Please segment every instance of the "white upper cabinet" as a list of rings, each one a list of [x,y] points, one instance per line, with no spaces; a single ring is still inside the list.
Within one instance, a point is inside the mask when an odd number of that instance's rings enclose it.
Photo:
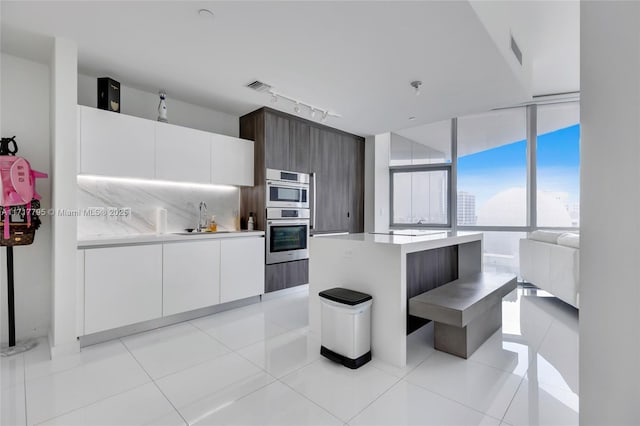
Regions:
[[[83,106],[79,106],[80,173],[108,176],[126,177],[200,183],[224,184],[242,186],[253,186],[254,142],[238,138],[217,134]]]
[[[210,183],[211,163],[211,133],[164,123],[156,123],[156,152],[155,175],[156,179],[175,181],[203,183]]]
[[[212,139],[211,160],[212,167],[211,172],[211,182],[215,184],[225,184],[245,186],[254,186],[254,169],[253,165],[254,151],[254,142],[248,140],[216,134],[214,134]]]
[[[155,122],[135,117],[89,107],[80,107],[81,119],[80,173],[121,177],[154,178]]]

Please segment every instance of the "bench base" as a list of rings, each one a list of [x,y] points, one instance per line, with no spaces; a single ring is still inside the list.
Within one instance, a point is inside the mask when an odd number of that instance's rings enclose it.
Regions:
[[[458,327],[444,323],[434,321],[434,345],[435,349],[455,355],[466,359],[494,333],[501,328],[502,322],[502,302],[497,304],[473,320],[464,327]]]

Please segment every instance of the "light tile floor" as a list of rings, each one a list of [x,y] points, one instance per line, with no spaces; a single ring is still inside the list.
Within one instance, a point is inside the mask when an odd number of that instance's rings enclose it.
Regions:
[[[78,354],[49,361],[46,339],[30,352],[1,360],[1,425],[49,424],[66,425],[216,425],[220,424],[283,425],[578,425],[578,311],[542,292],[519,288],[503,300],[503,327],[466,361],[433,349],[433,327],[429,324],[408,337],[408,366],[402,370],[375,359],[358,370],[349,370],[319,356],[320,341],[307,330],[308,296],[305,291],[203,318],[85,348]]]

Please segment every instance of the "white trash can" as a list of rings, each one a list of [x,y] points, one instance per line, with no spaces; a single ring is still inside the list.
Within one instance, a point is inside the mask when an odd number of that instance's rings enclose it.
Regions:
[[[337,287],[319,293],[321,304],[321,355],[352,369],[358,368],[371,360],[371,314],[372,296],[367,294],[343,288]]]

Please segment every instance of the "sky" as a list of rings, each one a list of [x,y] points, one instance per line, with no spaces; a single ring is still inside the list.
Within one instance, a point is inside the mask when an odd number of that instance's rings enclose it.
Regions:
[[[465,191],[476,195],[476,211],[492,196],[504,190],[514,187],[526,187],[526,140],[522,140],[491,149],[458,158],[458,191]],[[568,201],[570,205],[579,203],[579,142],[580,128],[578,124],[538,136],[537,141],[537,163],[538,191],[565,192],[569,194]]]

